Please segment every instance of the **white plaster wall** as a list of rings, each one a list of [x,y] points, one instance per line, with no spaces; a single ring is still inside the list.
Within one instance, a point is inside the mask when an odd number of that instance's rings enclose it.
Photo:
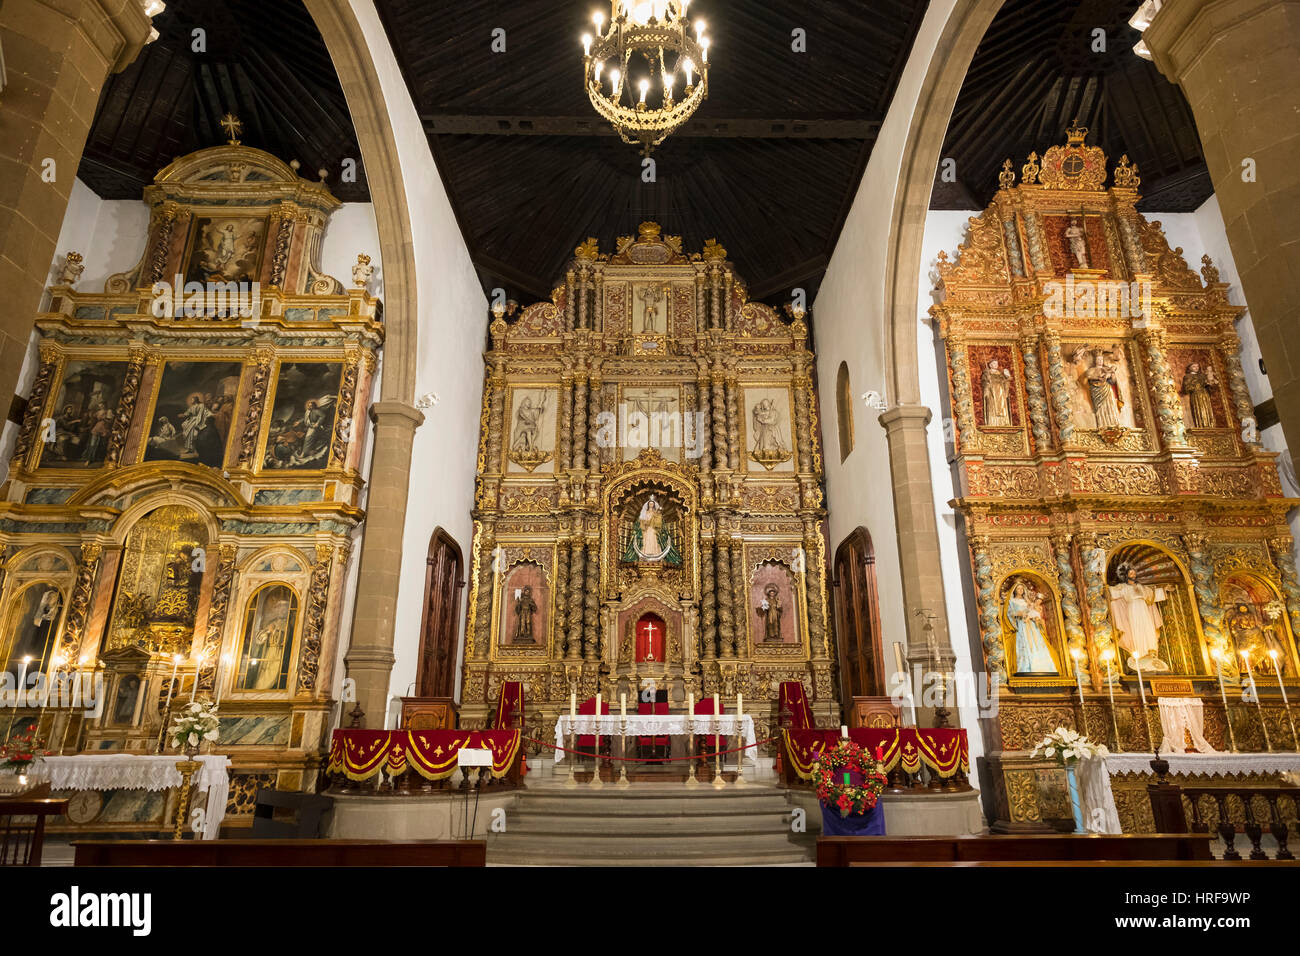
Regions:
[[[426,555],[432,532],[440,525],[459,543],[469,568],[473,495],[483,381],[482,353],[485,343],[488,306],[406,86],[372,1],[351,0],[379,76],[397,146],[408,204],[417,275],[419,328],[416,397],[436,392],[439,404],[425,410],[426,420],[415,432],[398,601],[394,667],[390,682],[390,696],[405,695],[417,672]],[[470,586],[462,591],[460,651],[463,655],[464,608]]]
[[[338,279],[347,288],[352,287],[352,269],[361,253],[369,255],[374,272],[368,285],[370,293],[382,299],[384,295],[383,271],[377,225],[373,205],[369,203],[345,203],[332,214],[322,241],[319,259],[322,272]]]

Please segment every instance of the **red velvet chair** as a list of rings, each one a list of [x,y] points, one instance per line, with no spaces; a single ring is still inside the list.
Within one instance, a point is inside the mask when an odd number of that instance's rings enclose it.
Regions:
[[[638,737],[638,757],[666,758],[670,752],[670,737],[666,735]],[[667,715],[669,711],[668,695],[666,690],[656,690],[654,701],[646,701],[643,695],[638,695],[638,714],[647,715]]]
[[[788,681],[780,683],[778,709],[778,715],[781,711],[788,710],[793,718],[789,728],[795,730],[814,729],[813,717],[802,682],[794,681]]]
[[[578,750],[588,753],[596,746],[596,735],[578,735],[576,745]],[[580,704],[577,711],[578,715],[595,715],[595,697],[590,697]],[[606,735],[600,735],[600,753],[606,755],[610,753],[610,737]],[[608,715],[610,711],[608,702],[602,700],[601,715]]]
[[[710,761],[713,759],[712,755],[718,751],[728,749],[728,737],[724,734],[716,736],[716,748],[714,734],[697,734],[695,740],[695,752],[697,756]],[[694,714],[698,716],[712,716],[714,712],[714,699],[710,697],[705,697],[695,703]],[[696,730],[709,726],[709,722],[701,721],[696,721]],[[726,715],[725,703],[720,702],[720,715]]]

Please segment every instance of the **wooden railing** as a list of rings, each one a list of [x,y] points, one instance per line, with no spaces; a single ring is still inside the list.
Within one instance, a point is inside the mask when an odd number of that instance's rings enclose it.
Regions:
[[[175,841],[163,840],[73,842],[76,866],[114,866],[221,867],[300,866],[323,867],[393,867],[397,866],[438,867],[483,867],[486,860],[486,844],[483,840],[460,841],[393,842],[356,840],[287,840],[267,839]]]
[[[12,798],[0,799],[0,866],[41,866],[46,816],[58,816],[66,813],[69,802],[68,798],[55,798],[25,795]]]

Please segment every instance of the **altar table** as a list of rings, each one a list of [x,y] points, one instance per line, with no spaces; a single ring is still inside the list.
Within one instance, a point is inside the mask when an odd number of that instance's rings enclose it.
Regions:
[[[917,774],[922,764],[945,780],[959,771],[969,774],[969,744],[966,730],[959,728],[856,728],[849,731],[850,739],[873,755],[881,754],[884,772],[889,773],[899,764],[907,774]],[[791,768],[802,779],[810,779],[818,751],[824,747],[833,746],[842,734],[838,729],[783,730],[783,744],[785,756]]]
[[[736,744],[727,742],[740,734],[747,749],[741,752],[751,760],[755,757],[753,750],[756,740],[752,715],[747,714],[738,720],[736,715],[688,714],[629,714],[624,718],[618,714],[590,715],[577,714],[576,723],[569,714],[563,714],[556,723],[555,739],[557,748],[566,747],[570,732],[580,736],[598,735],[602,737],[675,736],[693,735],[711,737],[716,734],[721,738],[719,750],[732,750]],[[557,749],[555,758],[557,764],[565,757],[564,750]],[[709,754],[713,752],[710,740]]]
[[[1161,757],[1169,762],[1171,774],[1219,776],[1234,774],[1267,773],[1280,773],[1300,770],[1300,753],[1286,752],[1242,753],[1219,752],[1209,754],[1187,753],[1162,753]],[[1109,775],[1137,773],[1155,775],[1150,766],[1153,755],[1149,752],[1137,753],[1111,753],[1104,759]]]
[[[451,776],[458,767],[457,756],[461,749],[489,749],[493,754],[492,776],[499,779],[509,773],[520,751],[521,733],[517,730],[495,730],[477,731],[442,729],[425,729],[371,730],[351,728],[334,730],[326,770],[331,773],[342,773],[351,780],[363,781],[383,772],[394,778],[411,768],[428,780],[441,780]]]
[[[102,791],[124,789],[159,791],[181,788],[182,777],[176,765],[185,758],[181,754],[157,755],[114,753],[46,757],[36,763],[27,775],[34,782],[47,782],[53,791]],[[197,792],[207,791],[204,828],[201,839],[216,839],[225,813],[229,794],[228,757],[223,755],[201,755],[194,758],[201,766],[190,781]]]

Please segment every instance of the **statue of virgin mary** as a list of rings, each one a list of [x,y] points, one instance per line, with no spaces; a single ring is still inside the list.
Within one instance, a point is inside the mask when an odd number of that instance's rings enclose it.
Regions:
[[[681,564],[681,556],[674,543],[671,535],[663,526],[663,510],[655,495],[651,493],[643,504],[632,529],[623,557],[624,562],[662,562],[673,565]]]

